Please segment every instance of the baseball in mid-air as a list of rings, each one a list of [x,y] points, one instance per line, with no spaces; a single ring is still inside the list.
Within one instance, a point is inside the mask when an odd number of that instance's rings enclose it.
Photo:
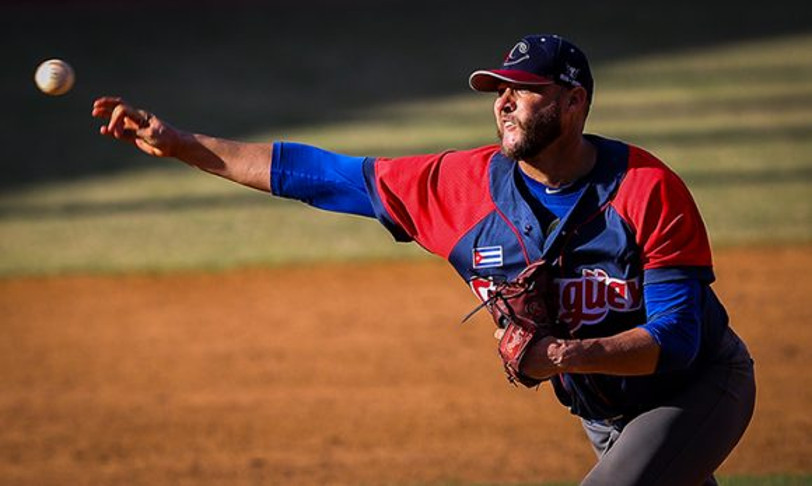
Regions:
[[[73,87],[75,80],[75,75],[74,71],[70,65],[64,61],[59,59],[51,59],[43,62],[37,67],[34,78],[36,84],[41,91],[49,95],[56,96],[65,94]]]

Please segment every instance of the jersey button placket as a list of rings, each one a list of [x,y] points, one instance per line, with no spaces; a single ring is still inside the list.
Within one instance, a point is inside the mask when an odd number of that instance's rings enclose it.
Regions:
[[[543,247],[544,243],[544,238],[542,234],[536,230],[536,226],[530,222],[526,222],[521,226],[523,235],[526,239],[529,244],[528,247],[538,248],[540,251]]]

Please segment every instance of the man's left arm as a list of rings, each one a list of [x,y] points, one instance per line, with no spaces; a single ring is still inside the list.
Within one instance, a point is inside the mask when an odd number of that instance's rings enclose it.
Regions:
[[[536,343],[529,351],[522,364],[522,372],[534,378],[545,378],[558,373],[596,373],[616,375],[645,375],[663,371],[688,368],[699,352],[701,331],[700,290],[703,283],[697,279],[680,280],[648,284],[643,288],[647,312],[647,322],[640,326],[609,337],[580,340],[569,340],[545,338]]]

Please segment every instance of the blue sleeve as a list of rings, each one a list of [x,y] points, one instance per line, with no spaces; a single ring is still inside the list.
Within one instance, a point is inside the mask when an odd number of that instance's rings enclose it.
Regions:
[[[374,213],[364,181],[363,170],[364,157],[355,157],[338,154],[307,145],[288,142],[276,142],[273,146],[271,169],[271,193],[277,196],[299,200],[318,208],[338,212],[374,217]]]
[[[657,372],[663,372],[688,368],[699,354],[701,335],[701,281],[697,279],[683,279],[664,282],[648,283],[644,286],[644,298],[647,315],[647,323],[641,326],[650,333],[661,349]]]

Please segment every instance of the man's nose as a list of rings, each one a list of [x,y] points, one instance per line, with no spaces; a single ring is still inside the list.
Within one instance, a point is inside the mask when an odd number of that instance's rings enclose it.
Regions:
[[[507,114],[511,113],[516,110],[515,109],[515,105],[513,101],[511,100],[506,100],[501,104],[500,111],[503,114]]]
[[[512,91],[510,89],[506,89],[499,97],[498,101],[499,105],[499,113],[512,113],[515,109],[515,102],[512,95]]]

